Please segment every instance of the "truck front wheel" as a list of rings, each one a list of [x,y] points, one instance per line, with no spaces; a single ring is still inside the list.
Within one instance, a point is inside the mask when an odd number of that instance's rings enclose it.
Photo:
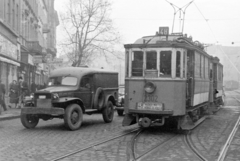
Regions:
[[[102,112],[103,118],[106,123],[108,123],[112,122],[114,114],[114,110],[113,105],[111,101],[108,101],[106,107],[105,106]]]
[[[81,107],[77,104],[72,104],[68,105],[65,111],[64,120],[65,125],[68,129],[72,130],[76,130],[79,129],[82,123],[83,117],[83,113]]]
[[[36,115],[28,114],[21,114],[21,122],[23,125],[25,127],[29,129],[34,128],[36,127],[39,121],[39,119]]]

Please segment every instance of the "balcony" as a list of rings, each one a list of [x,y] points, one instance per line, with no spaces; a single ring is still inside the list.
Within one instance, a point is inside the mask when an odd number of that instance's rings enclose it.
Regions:
[[[41,54],[42,54],[42,47],[40,46],[38,41],[27,41],[26,44],[26,46],[30,53],[31,52]]]

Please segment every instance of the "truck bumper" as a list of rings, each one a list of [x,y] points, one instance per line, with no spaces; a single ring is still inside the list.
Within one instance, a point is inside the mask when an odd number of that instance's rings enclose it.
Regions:
[[[30,107],[25,107],[21,109],[21,114],[40,114],[55,115],[63,115],[65,113],[63,108],[56,108],[58,107],[50,108],[46,108]]]

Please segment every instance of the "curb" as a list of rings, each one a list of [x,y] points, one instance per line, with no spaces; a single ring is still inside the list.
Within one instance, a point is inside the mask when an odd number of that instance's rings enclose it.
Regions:
[[[4,117],[1,118],[0,116],[0,121],[12,120],[13,119],[20,118],[20,115],[14,115],[16,116]]]

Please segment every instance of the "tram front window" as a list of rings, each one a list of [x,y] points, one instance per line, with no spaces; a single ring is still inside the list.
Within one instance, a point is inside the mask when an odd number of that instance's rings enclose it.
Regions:
[[[156,70],[157,68],[157,52],[155,51],[150,51],[146,52],[146,69],[149,70]]]
[[[161,51],[160,54],[160,76],[163,77],[171,77],[171,61],[172,51]]]
[[[132,63],[132,76],[143,76],[143,52],[141,51],[135,51],[131,54],[133,54],[132,57],[133,58]]]

